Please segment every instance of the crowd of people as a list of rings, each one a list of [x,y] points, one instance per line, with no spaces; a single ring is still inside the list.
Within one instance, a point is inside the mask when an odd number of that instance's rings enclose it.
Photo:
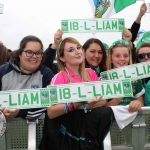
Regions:
[[[101,72],[137,63],[146,62],[150,60],[150,43],[143,43],[137,50],[133,43],[136,38],[140,25],[142,17],[146,11],[146,5],[142,4],[137,18],[130,29],[125,28],[120,39],[114,42],[109,48],[107,53],[105,44],[97,38],[89,38],[82,46],[78,40],[71,37],[69,37],[62,39],[63,32],[59,29],[54,35],[54,43],[49,45],[47,49],[44,51],[42,42],[37,36],[26,36],[21,41],[18,50],[12,51],[4,46],[2,42],[0,42],[0,91],[26,89],[39,88],[43,88],[49,85],[68,84],[73,83],[84,82],[99,81]],[[6,117],[19,117],[27,119],[34,119],[45,113],[45,117],[43,133],[43,137],[39,147],[40,150],[63,150],[103,150],[103,142],[110,128],[114,118],[113,116],[113,112],[110,106],[124,105],[129,105],[128,110],[131,113],[139,110],[144,105],[150,106],[150,99],[146,96],[149,92],[147,87],[150,83],[150,78],[144,78],[146,79],[132,81],[132,88],[134,97],[120,97],[107,100],[102,100],[102,97],[95,97],[92,101],[91,99],[84,102],[76,102],[70,103],[54,104],[47,108],[26,109],[14,110],[3,108],[1,109]],[[53,62],[57,56],[57,63]]]

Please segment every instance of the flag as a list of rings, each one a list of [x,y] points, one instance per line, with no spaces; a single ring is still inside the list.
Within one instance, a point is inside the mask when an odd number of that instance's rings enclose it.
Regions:
[[[136,0],[89,0],[93,13],[95,18],[107,18],[119,12],[128,6],[133,4],[136,3]]]

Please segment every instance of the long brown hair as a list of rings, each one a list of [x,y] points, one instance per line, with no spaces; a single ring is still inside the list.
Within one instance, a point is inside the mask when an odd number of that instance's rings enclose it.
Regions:
[[[2,65],[6,63],[8,59],[8,50],[1,42],[0,45],[0,65]]]
[[[60,60],[61,59],[59,58],[64,56],[64,49],[65,45],[68,41],[68,43],[73,43],[78,45],[81,46],[81,44],[75,39],[71,37],[67,37],[69,38],[66,38],[59,44],[57,52],[57,58],[58,68],[59,70],[64,72],[71,81],[72,81],[71,77],[67,75],[67,71],[66,73],[64,62]],[[88,81],[86,80],[90,78],[89,77],[86,71],[85,70],[85,66],[84,59],[83,61],[79,66],[79,74],[81,77],[83,81]]]

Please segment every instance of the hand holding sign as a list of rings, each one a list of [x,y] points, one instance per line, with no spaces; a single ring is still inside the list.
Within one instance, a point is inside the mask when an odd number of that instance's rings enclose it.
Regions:
[[[95,104],[101,100],[102,96],[96,96],[96,98],[95,96],[93,100],[89,100],[88,99],[87,104],[91,105]]]
[[[123,31],[123,39],[127,41],[128,42],[130,42],[132,38],[132,34],[126,27]]]
[[[56,33],[54,35],[54,43],[58,46],[60,42],[62,39],[63,31],[62,33],[61,29],[58,29]]]
[[[93,100],[88,100],[87,102],[88,106],[87,109],[91,109],[96,107],[97,105],[97,103],[101,104],[101,107],[103,105],[104,106],[102,103],[104,102],[101,102],[102,96],[96,96],[96,98],[95,96]],[[104,101],[103,99],[102,101]],[[94,105],[95,107],[93,107]]]
[[[63,32],[59,29],[58,29],[56,33],[54,35],[54,42],[51,46],[51,48],[57,50],[59,44],[62,39]]]
[[[15,109],[11,109],[3,108],[1,109],[4,114],[7,118],[12,117],[16,117],[19,113],[20,110]]]
[[[87,106],[87,109],[92,109],[105,106],[107,102],[107,100],[101,100],[101,99],[95,103],[90,104],[88,108]]]

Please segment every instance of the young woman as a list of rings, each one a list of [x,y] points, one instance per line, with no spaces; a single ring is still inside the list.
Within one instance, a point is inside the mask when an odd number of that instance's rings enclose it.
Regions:
[[[100,76],[100,72],[105,71],[106,71],[106,62],[107,56],[104,45],[103,44],[99,39],[98,39],[93,38],[89,39],[84,43],[83,48],[85,56],[85,66],[86,68],[90,68],[94,70],[99,78]]]
[[[26,36],[21,40],[20,45],[18,50],[14,51],[10,60],[9,63],[0,66],[0,91],[11,90],[27,89],[36,88],[42,88],[47,87],[53,76],[53,75],[52,71],[48,68],[42,65],[43,57],[43,46],[42,42],[38,37],[32,36]],[[16,117],[16,116],[24,118],[28,118],[33,119],[39,117],[44,111],[45,113],[46,108],[30,109],[23,109],[19,110],[3,108],[2,110],[4,113],[6,117]]]
[[[138,63],[150,61],[150,43],[144,43],[137,49],[136,54],[136,62]],[[143,85],[145,86],[150,79],[150,78],[144,78],[146,79],[142,79]]]
[[[150,61],[150,43],[144,43],[137,49],[136,56],[136,62],[138,63]],[[150,93],[149,95],[150,91],[150,77],[142,79],[143,84],[145,88],[144,101],[144,102],[146,106],[150,106]]]
[[[95,97],[95,100],[90,100],[85,103],[79,102],[52,105],[47,109],[47,113],[45,118],[43,139],[40,146],[40,150],[47,150],[51,149],[60,150],[84,150],[86,149],[91,150],[95,149],[96,150],[103,150],[103,141],[106,135],[109,130],[111,124],[112,114],[113,114],[111,108],[101,107],[106,104],[106,100],[101,100],[101,97]],[[79,42],[75,38],[68,37],[63,40],[60,44],[58,48],[57,55],[57,60],[60,71],[59,73],[55,75],[51,82],[51,85],[60,84],[68,84],[72,83],[83,82],[98,81],[98,78],[96,74],[91,68],[85,69],[84,64],[84,56],[82,48]],[[85,109],[88,112],[84,112]]]
[[[117,68],[125,66],[132,64],[131,51],[131,49],[129,47],[129,43],[127,41],[123,40],[118,40],[114,42],[110,48],[108,54],[107,66],[107,70],[114,69],[112,68]],[[133,93],[134,97],[133,97],[115,98],[111,100],[107,103],[107,106],[124,105],[129,105],[129,109],[128,107],[129,112],[131,112],[138,111],[143,105],[143,95],[145,91],[142,85],[142,84],[141,80],[135,80],[137,81],[132,81],[132,85]]]

